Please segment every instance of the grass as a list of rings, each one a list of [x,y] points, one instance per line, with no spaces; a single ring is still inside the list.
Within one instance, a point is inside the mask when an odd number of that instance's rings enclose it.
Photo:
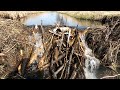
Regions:
[[[60,13],[66,14],[73,17],[80,19],[91,20],[99,20],[104,19],[102,18],[106,16],[109,17],[116,16],[120,16],[120,11],[57,11]]]
[[[17,19],[18,17],[22,18],[27,16],[31,14],[35,14],[40,13],[45,11],[0,11],[0,17],[3,18],[13,19]]]
[[[60,13],[66,14],[73,17],[80,19],[87,20],[100,20],[105,16],[111,17],[114,16],[120,16],[120,11],[57,11]],[[13,19],[17,19],[19,15],[20,18],[25,17],[31,14],[35,14],[43,12],[46,12],[44,11],[0,11],[0,17],[5,18]]]

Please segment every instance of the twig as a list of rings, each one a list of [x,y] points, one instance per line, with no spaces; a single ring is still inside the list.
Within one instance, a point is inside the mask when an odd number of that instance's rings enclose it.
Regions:
[[[61,75],[59,79],[61,79],[64,73],[66,66],[66,62],[64,62],[64,67],[62,71]]]
[[[22,76],[18,74],[17,74],[20,78],[25,79],[27,79]]]
[[[73,51],[74,51],[74,47],[73,47],[69,58],[68,68],[67,75],[68,78],[70,71],[70,67],[72,59]]]
[[[53,31],[49,30],[49,32],[57,36],[61,37],[61,34],[54,33]]]
[[[64,65],[64,63],[54,74],[56,75],[63,69]]]
[[[53,58],[51,61],[51,66],[50,66],[53,78],[56,79],[57,79],[57,75],[55,74],[53,73],[55,73],[53,65]]]
[[[119,18],[111,29],[112,31],[114,29],[117,24],[119,24]]]
[[[29,43],[21,41],[14,39],[11,40],[24,44],[29,45]]]
[[[63,54],[58,57],[58,61],[65,57],[65,53]],[[56,61],[52,62],[55,63],[56,63]]]
[[[38,67],[42,69],[40,70],[43,70],[51,65],[49,63],[41,67]]]
[[[17,43],[10,48],[10,49],[3,53],[7,53],[8,52],[15,47]]]
[[[110,76],[105,76],[99,79],[101,79],[110,78],[119,76],[120,74],[116,74],[118,75]]]
[[[42,31],[42,43],[44,43],[44,30],[42,24],[42,20],[41,22],[41,26],[40,24]],[[45,51],[45,47],[43,45],[43,47]]]
[[[4,53],[0,53],[0,56],[5,56],[5,54]]]
[[[77,74],[76,70],[75,72],[74,70],[70,78],[71,79],[75,79],[75,78]]]
[[[105,38],[105,41],[107,41],[110,35],[117,24],[119,24],[119,19],[118,19],[115,24],[114,24],[112,28],[108,29],[108,31]]]
[[[64,33],[62,33],[62,37],[60,45],[59,51],[61,51],[61,47],[63,43]]]

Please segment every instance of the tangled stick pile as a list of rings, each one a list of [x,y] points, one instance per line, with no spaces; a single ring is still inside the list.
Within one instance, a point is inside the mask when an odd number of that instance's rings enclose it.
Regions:
[[[103,65],[105,67],[112,69],[114,72],[114,74],[112,73],[109,75],[113,75],[119,73],[120,63],[119,59],[120,61],[120,23],[119,19],[113,19],[113,20],[108,23],[107,23],[105,28],[96,28],[91,31],[89,31],[86,37],[87,45],[88,43],[89,48],[91,48],[96,57],[100,60],[102,66]]]
[[[46,79],[82,79],[86,78],[84,74],[85,61],[84,50],[84,46],[83,46],[79,35],[81,35],[78,33],[83,33],[83,35],[85,31],[81,31],[76,29],[77,28],[63,27],[58,27],[53,30],[49,30],[49,35],[51,36],[47,42],[47,46],[46,47],[45,52],[42,57],[39,61],[39,68],[43,73],[43,78]]]
[[[85,64],[84,52],[84,47],[81,43],[79,33],[83,33],[83,31],[80,31],[75,28],[63,27],[59,27],[62,29],[58,29],[58,27],[55,31],[52,29],[56,29],[54,27],[50,27],[44,28],[42,26],[37,29],[39,30],[35,30],[31,31],[34,33],[31,36],[37,35],[37,37],[31,40],[33,44],[34,48],[30,56],[29,55],[29,60],[25,60],[25,58],[23,58],[23,59],[19,66],[17,67],[18,69],[17,76],[16,74],[12,76],[12,78],[17,79],[18,77],[23,79],[24,78],[34,78],[41,79],[39,78],[46,79],[82,79],[86,78],[84,74],[84,72],[83,68],[85,67],[84,62]],[[38,38],[39,39],[39,43],[37,43],[37,39],[36,38]],[[45,32],[44,33],[42,29],[44,29]],[[36,47],[36,44],[38,45],[39,47]],[[40,56],[40,53],[42,53],[42,56]],[[38,34],[38,33],[41,35],[40,37]],[[41,43],[42,41],[43,43],[43,44]],[[37,53],[36,51],[37,48]],[[31,70],[29,69],[32,68]],[[39,45],[37,44],[41,44]],[[44,53],[43,51],[44,49]]]
[[[1,19],[0,30],[0,78],[11,78],[16,79],[20,78],[22,79],[33,78],[52,79],[85,79],[86,77],[84,67],[85,69],[85,62],[86,58],[84,52],[85,54],[85,46],[82,41],[81,36],[81,35],[85,34],[85,41],[90,49],[92,49],[92,54],[93,52],[94,56],[100,60],[101,65],[111,68],[114,73],[108,74],[106,75],[114,75],[118,74],[118,70],[120,65],[119,59],[120,59],[120,28],[119,20],[112,21],[107,26],[106,24],[106,28],[97,28],[90,30],[86,30],[82,31],[72,27],[62,27],[64,26],[59,27],[49,26],[51,27],[41,26],[35,28],[39,30],[34,31],[34,28],[26,27],[18,22],[17,21],[7,20],[6,21]],[[93,59],[91,63],[95,63]],[[105,78],[107,77],[102,77]]]

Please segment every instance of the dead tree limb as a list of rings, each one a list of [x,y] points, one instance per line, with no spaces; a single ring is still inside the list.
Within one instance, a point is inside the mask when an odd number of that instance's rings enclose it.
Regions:
[[[109,76],[105,76],[99,79],[111,78],[113,78],[119,76],[120,74],[116,74],[118,75]]]

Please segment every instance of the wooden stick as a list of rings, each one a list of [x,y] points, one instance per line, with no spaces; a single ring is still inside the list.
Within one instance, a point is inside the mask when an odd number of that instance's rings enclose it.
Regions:
[[[63,69],[64,65],[64,63],[54,74],[56,75]]]
[[[62,33],[62,37],[60,45],[59,51],[61,51],[61,47],[63,43],[64,33]]]
[[[42,21],[41,19],[41,23],[42,35],[42,42],[44,45],[44,30],[42,25]],[[43,46],[45,52],[45,48],[43,44]]]
[[[58,57],[58,61],[59,61],[63,58],[65,57],[65,53],[63,54]],[[53,64],[57,62],[55,61],[54,61]]]
[[[70,69],[72,58],[73,53],[74,49],[74,48],[73,46],[69,59],[68,67],[67,74],[67,78],[68,78],[70,73]]]
[[[22,76],[18,74],[17,74],[20,78],[25,79],[27,79]]]
[[[3,53],[6,53],[13,49],[15,47],[17,43],[10,48],[10,49]]]
[[[59,79],[61,79],[63,76],[66,66],[66,62],[64,62],[64,67],[62,71],[61,75]]]
[[[5,54],[4,53],[0,53],[0,56],[5,56]]]
[[[61,37],[61,34],[54,33],[53,31],[49,30],[49,32],[57,36]]]
[[[47,64],[43,66],[38,68],[42,68],[39,70],[44,70],[46,68],[50,66],[49,62],[48,64]]]
[[[76,70],[75,72],[74,70],[70,78],[71,79],[75,79],[75,78],[77,74]]]
[[[58,66],[59,66],[58,61],[59,52],[58,47],[55,47],[54,52],[55,52],[54,57],[55,61],[57,65]]]
[[[105,76],[99,79],[111,78],[119,76],[120,74],[116,74],[118,75],[110,76]]]

